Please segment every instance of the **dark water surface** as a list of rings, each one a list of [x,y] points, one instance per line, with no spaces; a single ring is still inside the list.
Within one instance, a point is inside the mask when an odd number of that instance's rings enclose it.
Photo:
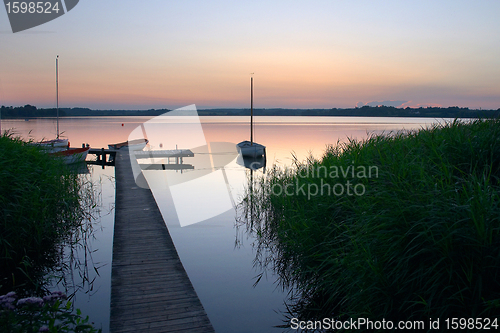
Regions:
[[[286,293],[277,286],[275,278],[271,272],[254,287],[255,278],[260,272],[254,265],[255,254],[252,247],[253,239],[245,236],[235,226],[236,211],[232,209],[219,213],[216,209],[212,215],[207,213],[214,206],[203,208],[207,200],[193,198],[189,204],[172,200],[179,191],[168,186],[169,171],[147,171],[145,173],[185,268],[217,332],[280,332],[272,326],[282,324]],[[335,144],[348,138],[365,139],[368,135],[407,129],[418,129],[437,122],[435,119],[417,118],[312,117],[256,117],[255,140],[267,146],[267,167],[276,164],[288,167],[292,162],[292,152],[300,161],[311,155],[320,158],[327,144]],[[93,236],[85,243],[87,252],[80,250],[73,259],[73,275],[67,279],[66,284],[70,289],[82,284],[82,278],[94,281],[90,289],[88,282],[75,294],[75,305],[106,333],[109,329],[109,309],[114,210],[114,167],[89,166],[89,176],[97,193],[98,205]],[[127,140],[131,131],[150,118],[146,117],[83,117],[60,119],[60,128],[74,147],[88,142],[93,148],[105,147],[109,144]],[[225,142],[236,143],[249,138],[249,126],[247,117],[201,117],[202,127],[207,142]],[[38,140],[55,138],[55,121],[51,119],[32,119],[28,121],[20,120],[2,120],[2,130],[10,128],[23,137]],[[229,182],[234,205],[242,197],[248,171],[233,161],[225,167],[225,177]],[[220,186],[207,177],[199,186],[212,193],[211,200],[219,200]],[[181,227],[183,216],[191,211],[207,219]],[[177,142],[165,142],[163,149],[174,149]]]

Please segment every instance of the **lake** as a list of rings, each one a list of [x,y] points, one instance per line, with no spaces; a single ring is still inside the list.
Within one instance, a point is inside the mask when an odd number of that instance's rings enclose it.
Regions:
[[[253,240],[236,227],[236,211],[231,207],[226,211],[220,211],[224,206],[218,203],[220,190],[226,184],[232,204],[242,197],[248,171],[233,160],[224,165],[223,171],[226,182],[215,182],[215,172],[207,171],[193,163],[195,169],[190,171],[157,170],[144,172],[184,266],[216,332],[281,332],[273,326],[282,324],[286,292],[277,285],[275,276],[270,271],[254,288],[255,278],[260,272],[254,265],[255,254],[252,246]],[[290,166],[295,158],[303,160],[310,156],[321,157],[327,145],[350,139],[363,139],[373,134],[389,133],[394,131],[420,129],[444,120],[424,118],[309,117],[255,117],[255,141],[267,146],[267,168],[273,165]],[[65,286],[78,289],[74,300],[77,307],[105,332],[109,331],[109,309],[114,209],[114,168],[89,165],[87,177],[91,180],[95,190],[98,206],[94,211],[94,228],[92,236],[85,243],[86,251],[77,252],[72,263],[75,267]],[[109,144],[127,140],[131,132],[151,117],[80,117],[82,118],[60,118],[61,135],[68,138],[72,146],[79,146],[85,142],[96,148],[105,147]],[[218,142],[235,143],[249,139],[249,117],[200,117],[204,137],[207,143]],[[25,139],[41,140],[55,138],[56,126],[54,119],[31,119],[29,120],[1,120],[2,130],[11,129]],[[174,187],[171,181],[190,176],[203,182],[209,196],[197,198],[190,193],[188,186]],[[181,132],[174,135],[165,132],[161,145],[163,149],[174,149],[182,140],[180,136],[190,134]],[[190,207],[180,203],[181,195],[190,196]],[[81,287],[81,275],[94,283]],[[190,149],[196,147],[180,146],[178,148]],[[217,157],[213,154],[208,154],[213,161]],[[217,202],[215,211],[212,202]],[[190,163],[187,157],[184,163]],[[193,177],[197,171],[200,175]]]

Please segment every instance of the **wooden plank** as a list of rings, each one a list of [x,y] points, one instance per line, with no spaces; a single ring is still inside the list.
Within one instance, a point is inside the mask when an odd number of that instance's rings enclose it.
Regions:
[[[111,153],[115,154],[118,150],[112,149],[94,148],[91,148],[89,151],[90,154],[101,154],[101,152],[103,152],[107,154]]]
[[[215,332],[180,260],[163,219],[150,190],[139,188],[135,183],[132,173],[128,151],[121,151],[117,154],[115,171],[116,181],[116,197],[112,271],[110,331],[114,333],[137,332]]]
[[[163,163],[165,164],[139,164],[142,170],[194,170],[194,166],[189,164],[167,164]]]
[[[190,150],[186,149],[180,149],[176,150],[158,150],[140,151],[136,151],[134,152],[135,156],[137,159],[148,158],[157,158],[180,157],[193,157],[194,153]]]

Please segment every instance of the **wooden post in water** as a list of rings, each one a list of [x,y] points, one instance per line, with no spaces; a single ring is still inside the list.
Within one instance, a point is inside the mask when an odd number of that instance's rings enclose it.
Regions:
[[[104,148],[101,148],[101,153],[102,154],[98,155],[98,160],[101,161],[102,161],[103,165],[106,161],[106,157],[105,150]]]

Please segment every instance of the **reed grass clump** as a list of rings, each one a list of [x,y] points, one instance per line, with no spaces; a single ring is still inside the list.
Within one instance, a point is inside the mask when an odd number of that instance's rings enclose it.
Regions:
[[[320,161],[311,158],[288,169],[274,168],[251,189],[242,206],[242,220],[257,238],[257,262],[264,266],[270,266],[277,272],[284,287],[291,289],[290,316],[308,320],[327,318],[368,318],[372,320],[426,320],[430,318],[496,318],[500,312],[500,119],[464,122],[457,121],[417,131],[392,133],[370,137],[364,141],[350,141],[329,147]],[[350,195],[346,190],[349,182],[351,190]]]
[[[55,159],[44,153],[35,145],[31,145],[9,134],[5,134],[0,137],[0,290],[7,291],[30,284],[36,284],[36,280],[45,274],[45,268],[57,260],[57,245],[64,238],[80,223],[79,184],[77,174],[70,172],[60,160]]]

